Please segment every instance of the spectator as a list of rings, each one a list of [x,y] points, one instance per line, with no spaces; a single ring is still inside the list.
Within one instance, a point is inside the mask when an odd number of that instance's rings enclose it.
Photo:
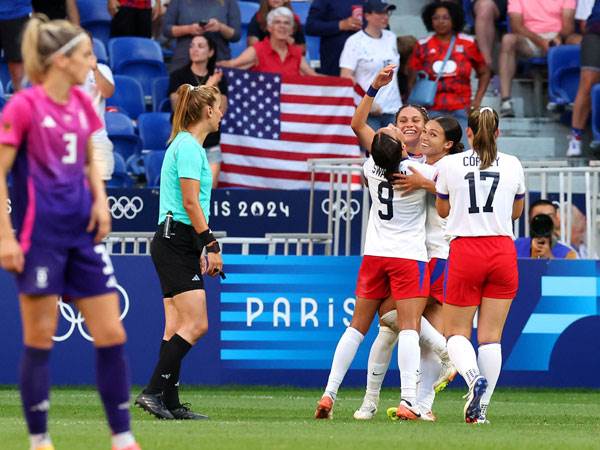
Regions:
[[[0,0],[0,50],[3,50],[5,58],[7,62],[13,88],[15,92],[20,90],[24,73],[22,56],[20,46],[20,38],[24,25],[27,21],[32,11],[31,0],[15,0],[11,1],[5,0]]]
[[[314,0],[311,5],[306,24],[306,34],[320,37],[320,72],[327,75],[340,76],[339,58],[346,40],[355,32],[361,30],[363,25],[362,12],[362,6],[363,0]]]
[[[112,17],[111,26],[111,37],[134,36],[151,38],[152,34],[152,21],[158,18],[161,14],[162,8],[160,2],[156,2],[152,7],[152,0],[108,0],[107,6],[109,12]]]
[[[450,57],[444,69],[444,74],[440,77],[434,104],[429,110],[431,118],[443,115],[451,115],[457,119],[463,129],[463,144],[466,144],[467,115],[469,108],[474,109],[479,108],[491,77],[491,73],[475,41],[471,36],[461,33],[464,23],[462,8],[453,2],[448,1],[432,2],[424,7],[422,14],[422,18],[426,28],[435,34],[420,40],[417,44],[409,62],[410,73],[409,84],[410,89],[415,83],[417,72],[424,71],[430,79],[435,79],[438,72],[441,68],[452,38],[456,38]],[[475,97],[471,101],[471,74],[474,69],[479,80]]]
[[[290,44],[289,41],[293,33],[294,16],[290,9],[282,6],[269,12],[267,16],[268,31],[270,35],[242,52],[238,57],[231,60],[218,62],[217,65],[230,68],[247,69],[254,71],[275,73],[289,75],[318,75],[310,66],[303,56],[301,47],[295,44]]]
[[[115,86],[112,71],[107,65],[96,62],[93,68],[89,73],[82,89],[91,96],[92,102],[99,117],[101,118],[103,127],[93,134],[91,138],[93,145],[93,159],[100,173],[102,180],[106,182],[111,179],[114,169],[114,164],[113,145],[108,136],[105,121],[106,98],[110,98],[114,94]]]
[[[573,108],[572,120],[571,124],[572,128],[569,140],[569,145],[566,155],[570,157],[582,155],[581,143],[582,139],[591,109],[591,90],[593,85],[600,82],[600,33],[600,1],[596,0],[585,25],[584,34],[581,44],[581,68],[579,85]]]
[[[164,18],[163,33],[167,38],[176,38],[176,46],[170,67],[172,71],[189,63],[189,47],[193,36],[206,34],[216,43],[216,61],[227,60],[231,58],[229,43],[239,41],[241,33],[241,21],[239,5],[236,0],[171,0]]]
[[[557,205],[550,201],[545,199],[540,199],[530,205],[529,209],[530,233],[531,237],[523,237],[516,240],[515,243],[518,257],[547,258],[557,258],[576,259],[577,255],[575,251],[565,243],[559,240],[560,232],[560,217],[558,213]]]
[[[579,259],[598,259],[597,255],[594,251],[589,249],[585,243],[585,239],[587,228],[586,217],[580,209],[576,206],[572,204],[571,242],[571,246],[576,252]]]
[[[227,107],[228,83],[222,72],[215,67],[216,59],[216,45],[209,36],[202,35],[193,37],[189,49],[189,56],[191,63],[171,73],[169,77],[169,86],[168,90],[173,110],[175,112],[178,99],[177,90],[183,83],[195,86],[205,85],[218,87],[221,94],[220,109],[224,116]],[[220,130],[208,134],[203,144],[212,173],[212,187],[217,188],[222,158],[220,146]]]
[[[284,6],[293,11],[290,0],[261,0],[259,10],[252,18],[248,26],[248,32],[247,43],[248,47],[263,39],[269,35],[267,28],[267,23],[266,18],[268,13],[272,10],[279,7]],[[295,13],[294,15],[294,33],[291,38],[289,43],[300,45],[304,51],[305,45],[305,38],[300,19]]]
[[[342,77],[351,78],[366,92],[369,88],[372,81],[384,67],[393,63],[394,67],[392,81],[378,90],[366,123],[375,131],[391,123],[395,125],[395,113],[402,104],[398,85],[397,74],[400,61],[395,34],[388,30],[389,13],[397,7],[378,0],[371,0],[364,4],[364,15],[367,24],[364,29],[355,33],[346,40],[339,62]]]
[[[472,0],[473,4],[473,12],[475,20],[475,35],[478,46],[488,66],[491,68],[493,60],[493,52],[496,36],[496,22],[506,20],[507,6],[507,0]]]
[[[408,62],[416,44],[417,40],[414,36],[410,35],[400,36],[397,39],[397,45],[400,58],[400,65],[397,74],[400,93],[403,105],[409,94],[408,82],[409,72]]]
[[[549,47],[563,44],[566,38],[574,32],[575,0],[557,0],[553,1],[541,0],[508,0],[508,10],[511,32],[503,35],[499,60],[500,85],[502,100],[500,113],[501,117],[514,117],[514,111],[511,96],[511,84],[516,71],[517,56],[532,57],[538,57],[546,55]]]
[[[44,13],[50,20],[63,19],[67,20],[76,25],[80,25],[80,17],[77,5],[76,0],[33,0],[32,3],[33,11],[37,13]]]

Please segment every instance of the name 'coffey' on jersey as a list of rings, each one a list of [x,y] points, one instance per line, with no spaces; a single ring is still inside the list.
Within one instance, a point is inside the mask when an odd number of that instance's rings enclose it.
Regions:
[[[446,230],[448,237],[467,236],[509,236],[514,238],[512,224],[512,210],[515,199],[522,198],[525,193],[524,173],[520,161],[514,156],[498,152],[495,162],[488,168],[480,171],[480,161],[475,151],[470,150],[460,154],[450,155],[443,158],[438,168],[439,172],[436,184],[436,190],[440,198],[450,199],[450,210]]]
[[[409,259],[427,262],[428,256],[425,244],[425,231],[426,209],[425,196],[427,191],[420,189],[403,196],[400,191],[394,190],[392,186],[384,176],[384,170],[374,164],[373,158],[368,158],[363,167],[364,175],[368,182],[372,203],[368,222],[364,254],[368,255]],[[432,166],[409,160],[404,160],[400,165],[400,173],[411,174],[410,167],[414,167],[426,178],[433,180],[437,170]]]

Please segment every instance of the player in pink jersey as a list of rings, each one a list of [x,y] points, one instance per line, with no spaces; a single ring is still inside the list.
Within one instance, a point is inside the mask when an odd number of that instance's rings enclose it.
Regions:
[[[465,422],[470,423],[486,423],[487,407],[500,373],[502,360],[500,340],[511,303],[518,289],[517,259],[513,238],[513,221],[522,215],[525,190],[523,167],[517,158],[497,151],[496,142],[499,121],[498,114],[491,108],[485,107],[472,111],[469,116],[467,134],[473,150],[445,157],[441,162],[436,186],[437,194],[436,207],[441,217],[447,217],[446,235],[451,238],[443,307],[444,326],[450,358],[469,386],[468,398],[464,410]],[[478,311],[477,334],[479,345],[477,358],[470,340],[474,315]]]
[[[112,433],[112,450],[139,450],[130,429],[129,404],[129,371],[124,352],[125,332],[119,318],[120,310],[112,264],[102,241],[110,231],[110,219],[104,186],[92,158],[91,134],[102,126],[88,96],[75,86],[82,84],[94,63],[91,40],[84,30],[65,21],[49,21],[43,16],[33,16],[25,29],[22,46],[26,74],[35,86],[14,95],[4,109],[0,130],[0,204],[6,204],[8,195],[6,177],[11,170],[13,183],[11,217],[5,208],[0,208],[0,264],[3,269],[16,273],[25,347],[22,357],[19,378],[24,413],[30,435],[30,448],[34,450],[53,450],[47,427],[47,414],[49,407],[49,358],[57,323],[57,304],[60,295],[64,301],[73,302],[81,312],[94,339],[98,388]]]

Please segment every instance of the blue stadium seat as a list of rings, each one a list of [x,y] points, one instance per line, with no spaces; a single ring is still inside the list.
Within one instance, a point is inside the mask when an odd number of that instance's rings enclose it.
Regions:
[[[123,75],[114,75],[115,85],[115,91],[112,97],[108,98],[106,102],[108,106],[115,106],[122,112],[126,114],[133,119],[137,119],[138,116],[145,111],[144,95],[140,83],[135,79],[131,77]]]
[[[465,22],[468,26],[469,28],[474,29],[475,22],[474,17],[472,4],[472,0],[462,0],[462,4],[464,13]]]
[[[312,36],[306,35],[306,53],[307,51],[306,57],[307,61],[320,61],[320,38],[316,36]]]
[[[156,151],[152,151],[144,155],[144,162],[146,173],[147,187],[154,188],[160,187],[160,175],[162,164],[166,151],[162,150],[158,150]]]
[[[139,137],[135,134],[133,122],[129,117],[122,113],[116,112],[106,112],[105,118],[107,133],[114,146],[114,152],[120,154],[125,161],[138,154],[139,144]]]
[[[0,112],[1,112],[6,103],[6,100],[4,96],[2,96],[4,95],[0,96]]]
[[[171,103],[169,97],[167,93],[169,84],[169,77],[167,76],[165,77],[158,77],[153,80],[152,91],[152,96],[153,112],[171,112]]]
[[[101,40],[97,38],[93,38],[93,50],[98,62],[109,66],[109,60],[105,45]]]
[[[300,23],[304,26],[306,22],[309,12],[311,4],[311,1],[292,1],[291,6],[294,12],[300,19]]]
[[[549,101],[558,105],[564,105],[573,103],[576,95],[579,83],[580,67],[580,45],[562,45],[557,47],[551,47],[548,52],[547,60],[548,68],[548,93]]]
[[[140,82],[145,95],[151,96],[152,92],[152,81],[157,77],[167,76],[167,72],[163,57],[162,50],[157,42],[147,38],[133,37],[119,37],[110,40],[108,46],[112,70],[115,74],[131,76]]]
[[[240,40],[234,43],[230,43],[231,55],[232,58],[235,58],[241,54],[247,47],[247,27],[244,25],[242,25],[241,34]]]
[[[120,153],[114,152],[114,170],[111,179],[107,183],[107,187],[116,188],[124,188],[131,187],[133,183],[132,180],[128,174],[126,169],[126,165],[125,161],[123,157]]]
[[[592,89],[591,95],[592,103],[592,124],[593,142],[592,147],[600,147],[600,83],[594,85]]]
[[[148,150],[165,150],[167,147],[167,142],[171,132],[170,113],[164,112],[153,112],[141,114],[138,118],[138,127],[139,133],[142,143],[142,147],[143,151]]]
[[[92,35],[100,40],[106,45],[110,37],[110,25],[112,18],[108,12],[106,2],[97,0],[77,0],[77,5],[79,10],[81,26],[92,33]]]
[[[238,1],[240,9],[241,17],[241,22],[243,26],[249,24],[253,16],[255,15],[259,8],[259,5],[256,3],[245,1]]]
[[[6,61],[2,59],[1,61],[0,59],[0,82],[3,86],[5,91],[7,91],[7,88],[8,84],[11,80],[10,73],[8,69],[8,65]]]

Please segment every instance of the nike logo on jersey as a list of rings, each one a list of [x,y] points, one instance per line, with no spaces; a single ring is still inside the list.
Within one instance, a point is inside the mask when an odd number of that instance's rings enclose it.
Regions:
[[[57,125],[53,118],[50,116],[45,116],[42,122],[41,126],[45,128],[55,128]]]
[[[384,375],[384,373],[380,373],[372,372],[372,375],[375,376],[379,376]]]
[[[192,279],[192,281],[200,281],[200,277],[196,274]]]

